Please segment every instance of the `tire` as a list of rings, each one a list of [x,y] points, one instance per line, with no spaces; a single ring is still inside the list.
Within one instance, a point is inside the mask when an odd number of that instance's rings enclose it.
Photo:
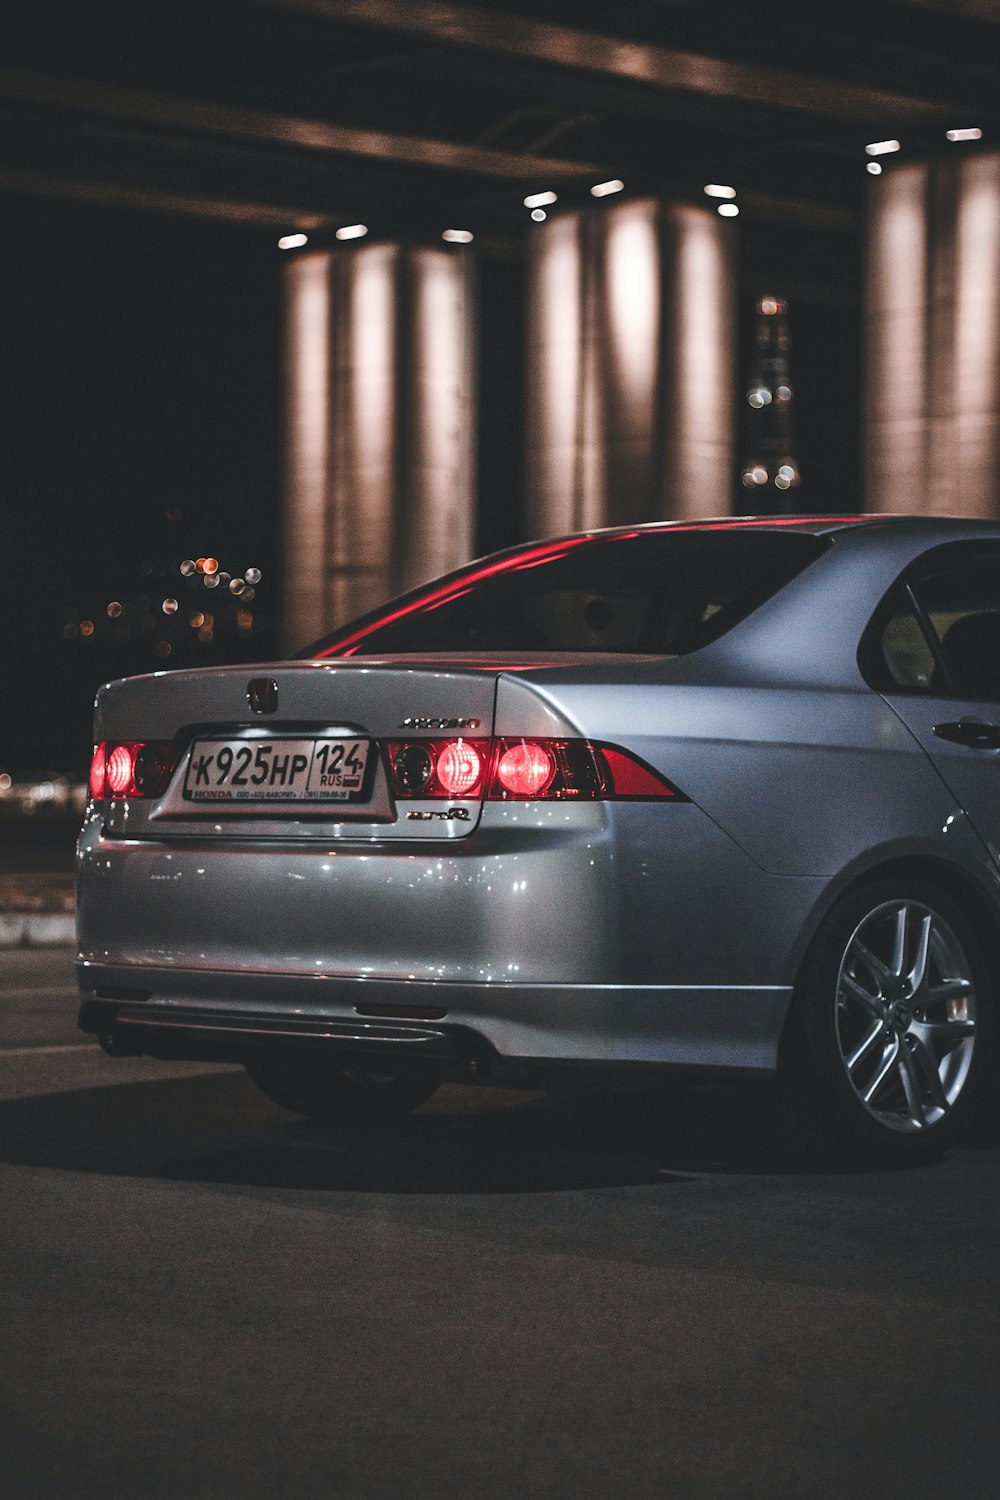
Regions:
[[[285,1109],[320,1123],[329,1124],[390,1122],[401,1118],[424,1102],[436,1089],[438,1080],[414,1076],[400,1076],[376,1067],[337,1068],[328,1059],[315,1055],[275,1051],[245,1062],[245,1070],[256,1085],[270,1099]]]
[[[861,1164],[899,1167],[929,1160],[957,1141],[969,1126],[991,1072],[995,1002],[984,946],[971,919],[950,895],[925,882],[896,880],[874,883],[844,897],[824,919],[808,951],[798,977],[780,1051],[778,1079],[789,1145],[808,1154]]]

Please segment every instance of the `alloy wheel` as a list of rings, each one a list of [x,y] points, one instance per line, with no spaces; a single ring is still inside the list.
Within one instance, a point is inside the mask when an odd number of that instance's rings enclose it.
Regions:
[[[862,919],[848,941],[838,973],[836,991],[836,1028],[841,1057],[850,1085],[864,1108],[882,1125],[902,1133],[922,1132],[944,1120],[957,1102],[968,1076],[976,1041],[976,996],[970,961],[959,939],[937,911],[919,901],[903,899],[880,904]]]

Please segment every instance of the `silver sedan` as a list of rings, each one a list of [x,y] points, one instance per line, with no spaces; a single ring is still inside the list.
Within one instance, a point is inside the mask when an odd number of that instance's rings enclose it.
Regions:
[[[968,521],[837,516],[661,524],[567,536],[497,554],[402,597],[283,662],[156,674],[107,684],[97,698],[90,802],[77,854],[81,1024],[112,1053],[238,1061],[279,1104],[321,1120],[384,1119],[416,1106],[449,1077],[542,1087],[575,1069],[610,1078],[685,1070],[777,1079],[790,1135],[824,1152],[889,1163],[922,1159],[960,1136],[991,1081],[1000,921],[1000,525]]]

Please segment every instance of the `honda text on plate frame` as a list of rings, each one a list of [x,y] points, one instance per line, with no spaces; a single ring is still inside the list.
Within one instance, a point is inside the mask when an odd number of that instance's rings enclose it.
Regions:
[[[678,1071],[776,1079],[792,1141],[873,1161],[918,1161],[959,1139],[993,1078],[1000,937],[1000,526],[972,521],[836,516],[649,525],[561,537],[499,553],[389,603],[284,662],[157,674],[108,684],[97,696],[91,798],[77,857],[80,1021],[112,1053],[238,1061],[280,1105],[324,1121],[385,1119],[415,1107],[448,1078],[541,1086],[575,1069],[606,1078],[641,1077],[666,1089]]]

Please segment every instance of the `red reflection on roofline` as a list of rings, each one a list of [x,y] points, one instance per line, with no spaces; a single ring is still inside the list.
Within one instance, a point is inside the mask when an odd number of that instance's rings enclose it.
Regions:
[[[562,556],[574,548],[593,540],[588,534],[551,543],[539,544],[528,547],[514,555],[484,565],[462,575],[460,579],[424,594],[388,614],[384,614],[334,645],[318,653],[316,659],[332,656],[351,656],[367,636],[414,613],[423,613],[439,607],[468,592],[483,580],[499,574],[534,567]]]
[[[595,531],[550,542],[530,544],[520,551],[463,573],[450,583],[421,594],[390,613],[384,614],[318,653],[313,659],[353,656],[367,636],[416,613],[425,613],[438,608],[469,592],[485,579],[505,573],[533,568],[561,557],[578,546],[603,541],[624,541],[657,531],[674,532],[788,528],[811,528],[824,525],[858,523],[877,519],[869,515],[854,515],[770,517],[738,517],[699,521],[650,523],[638,529],[612,529]]]

